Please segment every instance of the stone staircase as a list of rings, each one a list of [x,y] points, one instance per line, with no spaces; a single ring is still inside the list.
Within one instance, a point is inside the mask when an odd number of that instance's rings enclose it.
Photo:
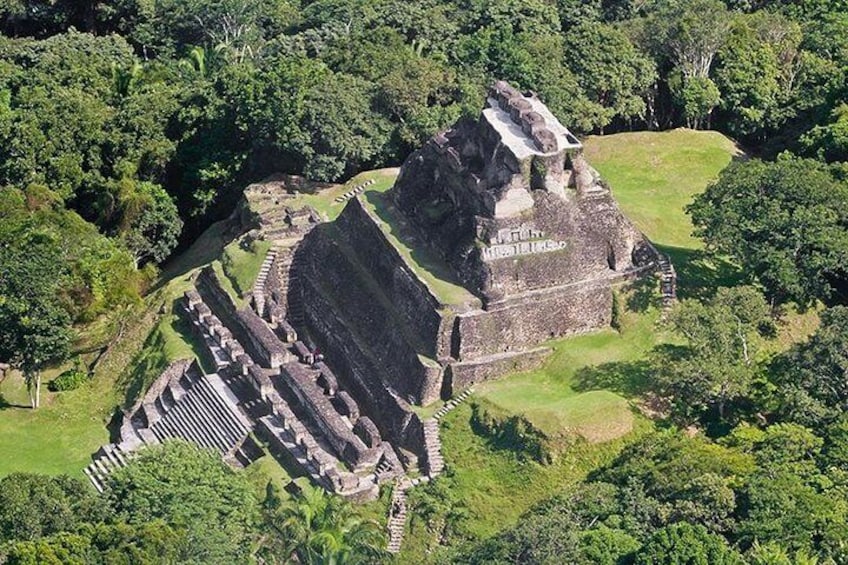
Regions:
[[[226,455],[235,451],[248,434],[251,427],[244,417],[236,412],[237,399],[226,402],[222,396],[232,395],[218,375],[202,375],[194,381],[189,388],[174,394],[175,402],[151,428],[153,435],[161,442],[174,438],[184,439],[201,447],[213,449],[222,455]]]
[[[677,276],[674,267],[666,255],[660,255],[658,263],[660,268],[661,276],[661,285],[662,305],[664,310],[670,309],[673,305],[676,299],[676,290]]]
[[[407,479],[402,479],[397,482],[393,490],[389,513],[388,526],[388,536],[387,551],[393,554],[397,554],[400,550],[402,544],[405,528],[407,512],[407,507],[406,492],[411,486]]]
[[[431,478],[440,474],[444,469],[444,461],[441,452],[441,443],[439,433],[438,421],[434,419],[428,419],[423,422],[425,448],[427,456],[427,466],[428,474]]]
[[[109,475],[114,471],[122,467],[126,466],[132,454],[123,451],[120,445],[114,444],[106,444],[93,457],[93,461],[84,470],[84,472],[98,492],[103,493],[106,481]]]
[[[254,307],[256,311],[259,315],[264,317],[266,300],[265,285],[278,253],[277,249],[272,247],[267,253],[261,267],[258,275],[255,281],[252,292]]]
[[[463,402],[473,393],[473,389],[469,388],[464,391],[454,399],[451,399],[434,414],[434,419],[438,421],[442,419],[444,416]]]
[[[347,201],[361,193],[369,186],[373,185],[376,181],[376,179],[370,179],[357,186],[353,189],[334,199],[336,203],[346,202]]]
[[[380,462],[376,468],[375,472],[378,476],[387,474],[392,472],[393,468],[391,464],[384,458]]]

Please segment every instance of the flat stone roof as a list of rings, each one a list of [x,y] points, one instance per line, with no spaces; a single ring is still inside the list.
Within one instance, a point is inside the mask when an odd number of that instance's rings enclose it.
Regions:
[[[538,149],[533,139],[524,132],[519,124],[515,123],[508,112],[500,108],[497,99],[488,97],[488,107],[483,110],[482,115],[492,127],[498,132],[504,145],[512,151],[518,160],[522,160],[534,155],[546,156],[556,154],[564,150],[575,149],[581,149],[582,145],[577,139],[550,111],[543,102],[536,97],[522,97],[532,105],[532,109],[544,118],[547,129],[553,133],[557,139],[559,150],[554,153],[544,153]]]

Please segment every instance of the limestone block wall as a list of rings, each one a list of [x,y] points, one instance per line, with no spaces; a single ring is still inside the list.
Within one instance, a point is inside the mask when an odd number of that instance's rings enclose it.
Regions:
[[[397,251],[387,240],[375,221],[356,197],[351,200],[335,223],[356,253],[360,262],[369,272],[395,307],[409,329],[417,333],[428,349],[422,353],[433,358],[441,358],[449,355],[450,341],[450,329],[453,323],[450,313],[441,311],[439,301],[409,268]]]
[[[496,306],[496,308],[488,311],[479,310],[459,315],[456,355],[462,361],[506,351],[517,351],[552,338],[606,326],[610,324],[612,308],[612,292],[608,281],[602,281],[527,294]]]
[[[384,384],[384,373],[385,367],[368,352],[365,346],[358,344],[356,336],[336,315],[335,306],[325,298],[308,278],[303,278],[300,283],[309,299],[304,301],[304,322],[311,336],[323,353],[329,364],[333,366],[337,377],[355,398],[362,412],[377,424],[382,437],[399,446],[419,454],[423,454],[423,428],[421,420],[410,408],[406,402]]]
[[[335,305],[332,319],[343,318],[359,339],[385,368],[383,374],[388,378],[382,386],[389,386],[406,399],[416,402],[428,403],[438,398],[440,393],[442,369],[434,362],[430,364],[423,363],[414,345],[408,341],[412,329],[396,327],[398,323],[404,323],[390,305],[383,302],[375,293],[381,290],[370,287],[364,279],[363,275],[333,240],[317,229],[303,242],[301,251],[304,257],[300,279],[310,279],[315,282],[315,292],[303,292],[304,306],[314,299],[314,294],[324,294]]]
[[[227,327],[231,329],[237,339],[247,351],[254,360],[267,367],[278,367],[288,360],[288,354],[284,345],[255,312],[248,308],[237,310],[231,298],[222,287],[214,270],[210,267],[206,267],[200,273],[196,282],[196,287],[203,299]]]
[[[536,201],[533,213],[521,218],[493,221],[482,221],[480,226],[482,246],[466,256],[465,261],[459,268],[469,283],[476,285],[486,298],[496,301],[517,293],[582,281],[596,280],[642,268],[656,260],[656,254],[650,244],[621,213],[609,193],[584,198],[572,193],[565,199],[537,190],[534,194]]]
[[[455,396],[458,391],[467,389],[473,385],[505,374],[529,370],[538,366],[551,351],[548,347],[540,347],[524,351],[504,354],[494,357],[487,357],[482,360],[451,363],[446,370],[445,379],[445,387],[451,396]]]
[[[345,423],[305,366],[296,362],[284,364],[278,383],[294,396],[313,422],[327,439],[343,460],[349,462],[355,468],[375,465],[381,454],[378,450],[369,448],[352,431]]]

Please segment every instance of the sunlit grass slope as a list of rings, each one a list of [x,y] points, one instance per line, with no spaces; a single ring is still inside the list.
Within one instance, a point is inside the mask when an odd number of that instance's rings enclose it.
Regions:
[[[598,170],[609,183],[620,206],[637,227],[656,243],[665,246],[696,248],[701,246],[700,242],[691,236],[692,224],[684,210],[685,206],[712,181],[716,179],[720,171],[741,154],[733,142],[718,132],[677,129],[664,132],[638,132],[589,137],[585,142],[585,154],[588,162]]]

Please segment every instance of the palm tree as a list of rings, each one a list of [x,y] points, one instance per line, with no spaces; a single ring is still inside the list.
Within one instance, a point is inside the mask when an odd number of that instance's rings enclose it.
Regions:
[[[190,49],[186,57],[178,62],[180,67],[196,74],[201,77],[205,77],[207,73],[207,52],[203,47],[195,46]]]
[[[277,537],[284,554],[283,559],[290,562],[296,560],[300,563],[312,565],[330,565],[375,563],[385,556],[384,548],[385,544],[381,529],[375,521],[363,519],[349,502],[338,496],[328,494],[320,488],[307,487],[289,502],[284,504],[269,517],[269,525]]]
[[[112,68],[113,89],[116,95],[122,98],[127,96],[132,93],[133,89],[141,79],[143,75],[143,66],[137,62],[128,67],[122,67],[113,63]]]

